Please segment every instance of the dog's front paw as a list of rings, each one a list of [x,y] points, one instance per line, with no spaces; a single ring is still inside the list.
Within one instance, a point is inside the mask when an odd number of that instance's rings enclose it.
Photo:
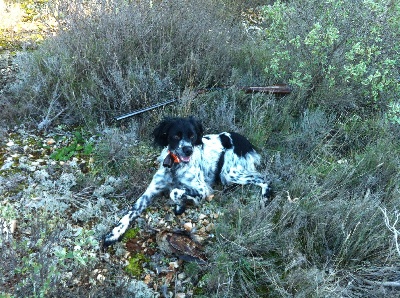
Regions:
[[[104,249],[114,244],[118,241],[119,241],[119,237],[117,237],[112,233],[114,232],[110,232],[103,237],[102,242],[102,246]]]
[[[172,190],[170,194],[170,197],[173,202],[178,205],[184,200],[182,200],[182,196],[185,194],[185,190],[176,188]]]
[[[180,215],[185,212],[186,207],[185,196],[186,198],[185,191],[186,190],[176,188],[171,191],[170,196],[171,200],[176,204],[174,211],[175,215]]]
[[[117,225],[114,227],[112,231],[111,231],[103,237],[103,242],[102,244],[104,248],[114,244],[118,241],[120,241],[124,234],[127,230],[129,228],[130,222],[130,215],[129,213],[127,214],[121,218]]]
[[[271,202],[272,198],[272,190],[270,186],[269,185],[265,185],[267,186],[262,190],[262,197],[260,201],[260,207],[263,208],[267,207],[267,205]]]
[[[180,204],[175,206],[175,207],[174,211],[175,215],[180,215],[184,213],[186,209],[186,205],[182,203]]]

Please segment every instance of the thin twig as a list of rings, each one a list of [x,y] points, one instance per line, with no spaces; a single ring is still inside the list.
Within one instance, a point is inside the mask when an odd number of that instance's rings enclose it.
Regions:
[[[370,285],[377,286],[397,287],[400,287],[400,281],[390,281],[384,282],[374,281],[366,279],[363,279],[364,282]]]
[[[394,240],[396,247],[397,252],[400,256],[400,246],[398,242],[399,230],[397,230],[396,226],[400,216],[399,212],[397,210],[393,213],[395,213],[395,219],[393,223],[391,225],[390,223],[386,208],[381,208],[380,206],[380,209],[382,212],[384,216],[384,221],[386,226],[393,234]]]

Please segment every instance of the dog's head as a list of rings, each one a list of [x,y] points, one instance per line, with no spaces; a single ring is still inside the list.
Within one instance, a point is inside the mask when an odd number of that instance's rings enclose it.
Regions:
[[[192,117],[187,118],[166,118],[154,129],[153,134],[155,143],[163,147],[168,146],[169,151],[178,157],[180,161],[188,163],[192,154],[194,146],[202,144],[203,127],[200,122]]]

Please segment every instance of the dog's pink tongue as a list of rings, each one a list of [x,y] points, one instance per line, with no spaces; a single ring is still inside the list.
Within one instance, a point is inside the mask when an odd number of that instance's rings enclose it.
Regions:
[[[181,156],[180,155],[180,159],[184,162],[189,162],[190,160],[190,156],[185,157]]]

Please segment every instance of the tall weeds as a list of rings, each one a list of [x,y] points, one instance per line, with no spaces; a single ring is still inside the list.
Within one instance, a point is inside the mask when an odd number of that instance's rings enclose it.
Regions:
[[[19,82],[14,86],[15,102],[29,116],[48,126],[55,120],[73,123],[81,122],[89,124],[107,121],[122,113],[180,96],[181,91],[185,89],[228,84],[233,67],[236,63],[235,53],[242,45],[245,38],[239,24],[235,22],[233,16],[221,1],[165,1],[157,2],[152,5],[146,1],[116,1],[76,1],[63,6],[61,2],[57,9],[57,14],[66,15],[56,36],[45,41],[37,51],[21,56],[19,64],[21,68]]]

